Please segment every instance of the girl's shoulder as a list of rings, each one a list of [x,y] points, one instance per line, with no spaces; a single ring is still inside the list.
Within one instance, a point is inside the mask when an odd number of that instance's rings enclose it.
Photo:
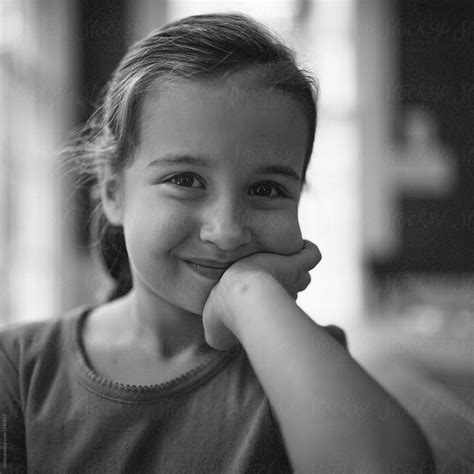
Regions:
[[[56,314],[50,317],[39,320],[26,322],[14,323],[0,328],[0,356],[5,356],[17,366],[20,360],[25,361],[35,358],[42,352],[59,346],[61,341],[66,339],[68,335],[70,326],[87,310],[88,306],[81,306],[68,311],[61,315]]]

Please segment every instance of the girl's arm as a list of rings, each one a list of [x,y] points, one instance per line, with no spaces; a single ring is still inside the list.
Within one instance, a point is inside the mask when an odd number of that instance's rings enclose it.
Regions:
[[[242,344],[265,391],[278,421],[293,468],[298,473],[321,472],[371,472],[379,474],[387,472],[434,472],[431,451],[416,423],[396,401],[372,378],[368,375],[339,343],[302,311],[280,283],[269,274],[262,272],[250,272],[243,278],[223,279],[218,296],[219,306],[225,315],[225,324]]]

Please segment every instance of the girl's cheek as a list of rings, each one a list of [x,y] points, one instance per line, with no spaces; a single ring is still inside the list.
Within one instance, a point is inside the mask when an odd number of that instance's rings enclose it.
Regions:
[[[143,211],[133,213],[128,222],[128,228],[130,231],[130,238],[133,239],[136,245],[143,248],[147,248],[160,252],[162,248],[166,248],[180,239],[184,238],[190,233],[193,226],[193,216],[191,212],[186,212],[186,209],[179,205],[171,205],[167,204]]]
[[[257,233],[259,238],[257,238],[260,247],[264,249],[263,251],[282,254],[291,254],[299,252],[303,246],[303,242],[302,235],[298,219],[297,213],[286,213],[276,212],[269,214],[260,220]]]

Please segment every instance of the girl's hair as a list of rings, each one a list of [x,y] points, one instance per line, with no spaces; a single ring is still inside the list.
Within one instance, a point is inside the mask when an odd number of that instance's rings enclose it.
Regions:
[[[105,166],[113,173],[119,173],[133,161],[133,148],[137,145],[140,107],[148,89],[158,81],[164,84],[180,78],[199,81],[215,81],[239,72],[258,73],[262,86],[279,90],[289,94],[300,104],[308,123],[309,133],[303,172],[303,181],[312,152],[317,119],[317,105],[318,87],[316,79],[297,65],[293,51],[289,48],[263,25],[245,15],[237,13],[190,16],[171,23],[149,35],[132,46],[117,67],[103,92],[98,108],[78,135],[74,143],[65,149],[65,158],[73,162],[73,166],[78,169],[83,180],[89,183],[92,189],[91,198],[95,205],[93,214],[91,232],[98,249],[98,255],[105,269],[114,282],[114,288],[104,297],[107,302],[125,294],[131,289],[132,280],[122,227],[112,226],[107,220],[102,210],[98,189],[99,179],[98,167]]]

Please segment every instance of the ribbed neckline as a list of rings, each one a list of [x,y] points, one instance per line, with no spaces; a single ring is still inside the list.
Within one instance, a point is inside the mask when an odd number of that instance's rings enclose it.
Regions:
[[[231,358],[241,353],[243,349],[241,345],[236,346],[227,351],[216,351],[209,354],[199,365],[175,378],[160,384],[146,385],[131,385],[113,381],[97,374],[89,364],[84,349],[82,341],[82,329],[86,318],[96,306],[87,305],[76,309],[71,315],[68,334],[70,346],[73,350],[73,357],[75,368],[81,384],[90,391],[102,397],[127,403],[136,403],[151,402],[184,393],[200,385],[212,377],[228,363]]]

